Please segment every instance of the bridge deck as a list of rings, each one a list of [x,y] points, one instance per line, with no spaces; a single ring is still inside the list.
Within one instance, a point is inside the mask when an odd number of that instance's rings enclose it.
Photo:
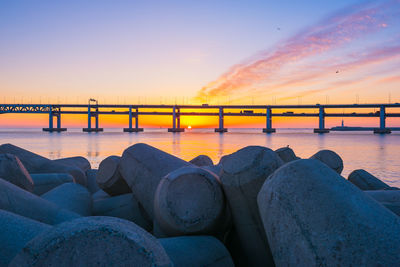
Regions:
[[[267,121],[267,127],[263,131],[270,134],[276,130],[272,126],[271,117],[319,117],[319,127],[314,131],[320,133],[327,132],[331,129],[325,129],[325,117],[373,117],[380,118],[380,124],[378,128],[348,127],[335,127],[331,130],[342,131],[354,131],[358,130],[367,131],[373,131],[377,133],[388,133],[391,131],[399,131],[399,127],[391,128],[387,128],[384,120],[388,117],[400,117],[400,113],[391,111],[394,108],[400,108],[400,103],[378,104],[332,104],[322,105],[318,104],[312,105],[210,105],[206,104],[200,105],[123,105],[101,104],[90,105],[88,104],[0,104],[0,114],[12,113],[31,114],[49,114],[49,127],[44,129],[44,131],[63,131],[67,129],[61,127],[61,114],[75,114],[88,115],[88,127],[83,129],[85,132],[96,132],[104,130],[98,127],[98,123],[99,115],[128,115],[130,120],[129,128],[125,128],[124,131],[129,132],[138,132],[143,130],[138,127],[138,120],[139,116],[147,115],[158,116],[173,116],[173,128],[170,129],[171,132],[177,132],[184,131],[180,127],[180,116],[219,116],[219,127],[214,131],[219,132],[226,132],[227,130],[223,125],[223,117],[227,116],[238,117],[266,117]],[[91,127],[91,119],[94,117],[96,121],[96,127]],[[53,127],[53,118],[57,117],[57,127]],[[132,118],[136,119],[136,126],[132,127]],[[337,112],[337,109],[342,109],[342,112]],[[389,113],[387,109],[391,109]]]

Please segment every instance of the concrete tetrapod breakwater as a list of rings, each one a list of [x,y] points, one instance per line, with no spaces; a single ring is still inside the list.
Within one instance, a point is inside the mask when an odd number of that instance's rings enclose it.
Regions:
[[[154,220],[154,214],[153,210],[154,204],[154,196],[158,185],[162,178],[170,172],[185,166],[191,166],[192,164],[151,146],[142,143],[138,143],[126,149],[123,153],[121,160],[119,164],[120,172],[127,183],[130,187],[135,196],[142,205],[150,217]]]
[[[120,173],[119,168],[119,163],[122,157],[114,156],[109,156],[100,163],[96,179],[97,183],[101,189],[108,193],[109,195],[114,196],[129,193],[132,191]]]
[[[370,191],[364,191],[367,195],[371,197],[378,202],[383,205],[397,215],[400,216],[400,190],[372,190]]]
[[[258,204],[260,212],[276,266],[397,266],[399,262],[400,240],[400,219],[394,214],[368,196],[326,165],[317,160],[307,159],[294,161],[283,166],[271,175],[264,184],[258,195]]]
[[[131,221],[133,222],[147,231],[151,231],[152,227],[152,221],[146,217],[147,214],[143,210],[143,209],[138,202],[132,193],[121,195],[98,200],[93,201],[93,216],[106,216],[115,217]]]
[[[318,160],[322,162],[331,168],[339,174],[341,174],[341,173],[343,169],[343,161],[339,155],[333,151],[329,150],[321,150],[309,158]]]
[[[219,164],[222,168],[222,174],[220,179],[230,207],[232,212],[235,229],[237,231],[238,237],[243,248],[243,254],[248,266],[273,266],[273,262],[268,243],[258,211],[257,200],[257,195],[266,178],[284,163],[275,152],[268,148],[257,146],[248,146],[232,154],[223,157]]]
[[[157,239],[133,223],[125,220],[109,217],[84,217],[72,221],[61,224],[47,231],[43,232],[30,241],[10,263],[9,267],[40,266],[56,266],[60,267],[81,266],[156,266],[165,267],[173,265],[165,251]]]
[[[85,172],[91,169],[91,165],[89,161],[85,158],[81,156],[77,156],[73,157],[64,158],[53,160],[53,161],[64,165],[76,167],[80,168],[83,172]]]
[[[294,152],[290,147],[283,147],[276,150],[275,151],[285,164],[286,163],[287,163],[297,159],[299,159]]]
[[[189,162],[195,165],[200,167],[207,166],[212,166],[214,165],[212,160],[209,156],[205,155],[200,155],[189,161]]]
[[[367,194],[374,199],[379,202],[392,203],[400,203],[400,190],[373,190],[369,191],[363,191]]]
[[[195,158],[200,167],[145,144],[136,144],[126,149],[120,160],[102,166],[103,172],[110,173],[104,181],[112,181],[104,189],[117,188],[107,193],[98,187],[98,170],[87,169],[86,160],[79,157],[68,158],[61,164],[11,145],[0,145],[0,151],[19,153],[23,159],[18,163],[18,155],[11,155],[12,160],[4,162],[3,175],[16,179],[10,173],[23,170],[25,160],[31,170],[38,171],[49,164],[57,173],[24,174],[21,178],[32,176],[34,195],[28,187],[21,187],[0,178],[0,266],[74,266],[234,266],[362,266],[396,266],[400,258],[400,218],[400,189],[385,184],[364,170],[360,179],[348,180],[339,175],[343,165],[342,159],[335,152],[323,150],[317,153],[316,159],[299,160],[290,148],[284,147],[276,151],[260,146],[249,146],[222,157],[216,166],[204,155]],[[79,185],[69,171],[70,167],[87,177],[86,187]],[[124,194],[117,181],[124,181],[130,193]],[[353,182],[362,188],[365,183],[372,191],[362,191],[351,183]],[[119,172],[118,180],[112,177]]]
[[[79,215],[70,211],[63,209],[52,203],[46,200],[20,188],[0,178],[0,209],[6,210],[47,224],[53,225],[80,217]]]
[[[217,239],[211,236],[182,236],[178,237],[164,238],[158,239],[173,263],[175,267],[184,267],[188,266],[195,267],[200,267],[204,266],[213,267],[233,267],[234,264],[229,253],[223,244]]]
[[[222,222],[222,218],[225,208],[225,202],[223,193],[217,177],[212,173],[204,169],[194,166],[187,166],[173,171],[161,179],[154,197],[154,211],[155,219],[162,232],[168,236],[174,236],[192,234],[207,234],[215,232],[217,228]]]
[[[18,157],[30,174],[31,173],[62,173],[62,172],[71,174],[74,178],[76,182],[82,185],[86,186],[86,176],[84,172],[80,168],[73,166],[65,165],[51,160],[34,153],[11,144],[4,144],[0,146],[0,154],[5,153],[9,153],[14,155]]]
[[[47,192],[41,196],[44,199],[55,204],[61,208],[74,212],[82,216],[90,216],[92,213],[92,199],[90,194],[88,190],[84,187],[78,184],[72,183],[65,183]]]
[[[0,266],[7,266],[10,262],[29,241],[40,233],[47,230],[51,229],[51,226],[16,214],[14,213],[3,210],[0,209],[0,224],[1,228],[0,235]]]
[[[348,180],[362,190],[381,190],[388,189],[391,187],[390,186],[368,172],[362,169],[357,169],[359,170],[355,170],[349,174],[348,179]]]
[[[21,162],[16,156],[11,154],[6,153],[4,154],[0,154],[0,177],[30,192],[33,192],[34,186],[32,178],[26,169]]]
[[[96,169],[91,169],[87,171],[86,170],[87,182],[87,187],[90,193],[93,194],[97,192],[100,188],[96,181],[97,177],[98,170]]]
[[[33,181],[34,185],[33,193],[37,195],[41,195],[64,183],[72,183],[76,181],[74,179],[70,174],[66,173],[40,173],[36,174],[31,174],[31,177]]]
[[[102,190],[101,189],[92,194],[92,200],[93,202],[98,200],[110,198],[111,196]]]

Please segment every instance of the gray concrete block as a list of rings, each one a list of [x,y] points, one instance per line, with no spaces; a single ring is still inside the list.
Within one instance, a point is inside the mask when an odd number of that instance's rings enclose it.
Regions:
[[[60,185],[64,183],[70,183],[75,182],[73,177],[69,174],[67,173],[40,173],[36,174],[31,174],[31,178],[32,178],[34,184],[34,188],[33,193],[37,195],[41,195]]]
[[[77,183],[86,186],[86,175],[81,169],[77,167],[64,165],[53,161],[34,153],[11,144],[4,144],[0,146],[0,153],[8,153],[16,155],[20,160],[30,174],[35,173],[68,173],[72,175]]]
[[[97,169],[91,169],[86,171],[87,181],[87,187],[90,193],[93,194],[97,192],[100,188],[98,185],[96,180],[98,171]]]
[[[40,233],[44,231],[49,230],[51,226],[4,210],[0,210],[0,224],[1,228],[0,235],[0,266],[7,266],[10,262],[28,242]]]
[[[400,203],[400,190],[373,190],[369,191],[364,191],[366,194],[374,199],[379,202],[398,203]]]
[[[399,262],[400,240],[400,219],[395,215],[361,191],[326,165],[317,160],[306,159],[294,161],[283,166],[270,176],[263,186],[258,196],[258,204],[260,212],[276,266],[396,266]]]
[[[209,156],[205,155],[200,155],[189,161],[189,162],[195,165],[200,167],[207,166],[212,166],[214,165],[212,160]]]
[[[181,236],[179,237],[163,238],[159,240],[161,244],[170,258],[174,265],[174,267],[185,267],[189,266],[194,267],[201,267],[205,266],[212,267],[233,267],[234,264],[229,253],[223,244],[217,239],[211,236]]]
[[[122,157],[114,156],[110,156],[101,161],[97,175],[96,180],[99,187],[110,195],[113,196],[125,194],[132,192],[130,188],[120,173],[118,165]]]
[[[201,168],[205,169],[213,173],[219,178],[222,174],[222,166],[219,164],[215,165],[207,166],[202,166]]]
[[[69,173],[72,177],[73,175],[75,182],[85,186],[87,185],[87,179],[86,175],[80,168],[61,164],[50,161],[49,161],[40,166],[40,167],[37,171],[33,171],[29,173]]]
[[[288,145],[287,147],[283,147],[276,150],[275,151],[285,164],[286,163],[291,162],[291,161],[299,159],[294,152]]]
[[[161,179],[156,191],[154,201],[154,217],[163,233],[169,236],[200,234],[208,234],[215,233],[221,223],[222,224],[223,218],[222,218],[226,205],[221,186],[214,174],[202,168],[195,166],[186,166],[171,172]]]
[[[400,190],[373,190],[371,191],[365,191],[363,192],[374,199],[397,215],[400,216]]]
[[[44,223],[53,225],[80,217],[79,215],[70,211],[60,208],[56,205],[14,185],[0,178],[0,209],[6,210]]]
[[[19,147],[11,144],[3,144],[1,145],[0,146],[0,153],[7,153],[16,155],[21,161],[30,174],[33,170],[37,170],[43,163],[50,161],[49,159]]]
[[[152,235],[158,238],[165,238],[170,237],[164,233],[161,229],[156,220],[154,220],[153,223],[152,232],[151,230]]]
[[[47,192],[40,197],[50,202],[55,204],[59,207],[76,213],[83,216],[90,216],[92,213],[92,200],[91,195],[87,188],[81,185],[73,183],[65,183]]]
[[[26,169],[18,158],[18,157],[12,154],[4,153],[6,154],[0,154],[0,177],[12,183],[21,188],[30,192],[33,192],[34,188],[34,184],[30,175]]]
[[[341,174],[341,173],[343,169],[343,161],[339,155],[333,151],[329,150],[321,150],[309,158],[311,159],[315,159],[319,160],[331,168],[339,174]]]
[[[92,194],[92,200],[93,202],[98,200],[110,198],[111,196],[102,190],[101,189],[96,192],[97,193]]]
[[[147,231],[151,231],[152,227],[152,223],[150,219],[132,193],[121,195],[99,200],[93,202],[93,210],[92,212],[94,216],[106,216],[115,217],[128,220],[133,222]]]
[[[64,165],[76,167],[80,168],[83,172],[85,172],[91,169],[91,165],[89,161],[84,157],[80,156],[76,156],[72,157],[62,158],[54,160],[53,161]]]
[[[248,260],[243,252],[244,251],[243,246],[240,241],[240,239],[238,233],[234,227],[234,225],[227,233],[227,234],[224,239],[222,239],[218,238],[223,242],[230,253],[234,262],[235,266],[240,267],[247,267],[248,265]]]
[[[275,152],[268,148],[257,146],[249,146],[239,150],[233,154],[225,156],[221,159],[220,164],[222,167],[222,174],[220,178],[226,196],[233,215],[233,221],[243,249],[244,258],[248,260],[247,266],[273,266],[272,256],[269,249],[268,243],[258,211],[257,200],[257,195],[262,185],[268,176],[282,165],[282,161]]]
[[[386,208],[390,210],[392,212],[398,216],[400,216],[400,202],[378,202],[381,204]]]
[[[125,220],[109,217],[84,217],[70,222],[61,224],[48,231],[43,232],[30,241],[10,263],[11,267],[16,266],[20,267],[29,266],[59,266],[57,267],[72,266],[159,266],[164,267],[173,265],[165,251],[157,239],[133,223]]]
[[[381,190],[388,189],[391,187],[390,186],[379,179],[368,172],[362,169],[352,171],[348,177],[348,180],[362,190]]]
[[[149,145],[138,143],[126,149],[123,153],[119,166],[120,172],[127,183],[138,200],[152,219],[154,218],[153,212],[154,202],[154,194],[161,179],[169,173],[179,168],[186,166],[190,166],[193,165],[185,161]]]

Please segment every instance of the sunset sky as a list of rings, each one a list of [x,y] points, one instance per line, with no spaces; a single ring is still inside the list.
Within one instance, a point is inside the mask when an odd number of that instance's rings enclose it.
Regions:
[[[130,104],[197,104],[201,103],[220,104],[268,104],[367,103],[400,102],[400,0],[390,1],[288,1],[104,1],[36,1],[0,0],[0,102],[11,103],[86,103],[91,96],[101,103]],[[43,115],[4,115],[0,116],[0,126],[46,126],[48,118]],[[216,124],[218,118],[202,119],[185,118],[183,125],[211,126]],[[126,126],[126,117],[110,117],[100,118],[102,126]],[[86,118],[66,116],[62,126],[84,126]],[[315,119],[300,120],[302,126],[316,125]],[[263,126],[263,119],[254,119],[247,126]],[[275,119],[281,127],[294,123],[295,119],[285,121]],[[242,120],[227,119],[227,124],[246,125]],[[143,118],[144,126],[154,125],[152,118]],[[170,118],[163,118],[163,127],[170,123]],[[376,125],[375,118],[366,124]],[[332,120],[332,125],[338,124],[338,120]]]

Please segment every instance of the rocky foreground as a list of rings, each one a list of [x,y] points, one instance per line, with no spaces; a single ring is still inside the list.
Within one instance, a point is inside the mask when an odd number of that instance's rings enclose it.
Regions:
[[[121,156],[110,156],[102,161],[98,169],[92,169],[88,160],[82,157],[75,157],[51,160],[10,144],[2,144],[0,150],[0,266],[378,266],[400,266],[400,190],[389,186],[365,170],[354,170],[347,179],[340,175],[343,169],[343,161],[335,152],[328,150],[319,151],[308,159],[299,159],[291,149],[286,147],[274,151],[262,146],[248,146],[224,157],[215,166],[209,156],[201,155],[188,162],[145,144],[136,144],[126,149]]]

